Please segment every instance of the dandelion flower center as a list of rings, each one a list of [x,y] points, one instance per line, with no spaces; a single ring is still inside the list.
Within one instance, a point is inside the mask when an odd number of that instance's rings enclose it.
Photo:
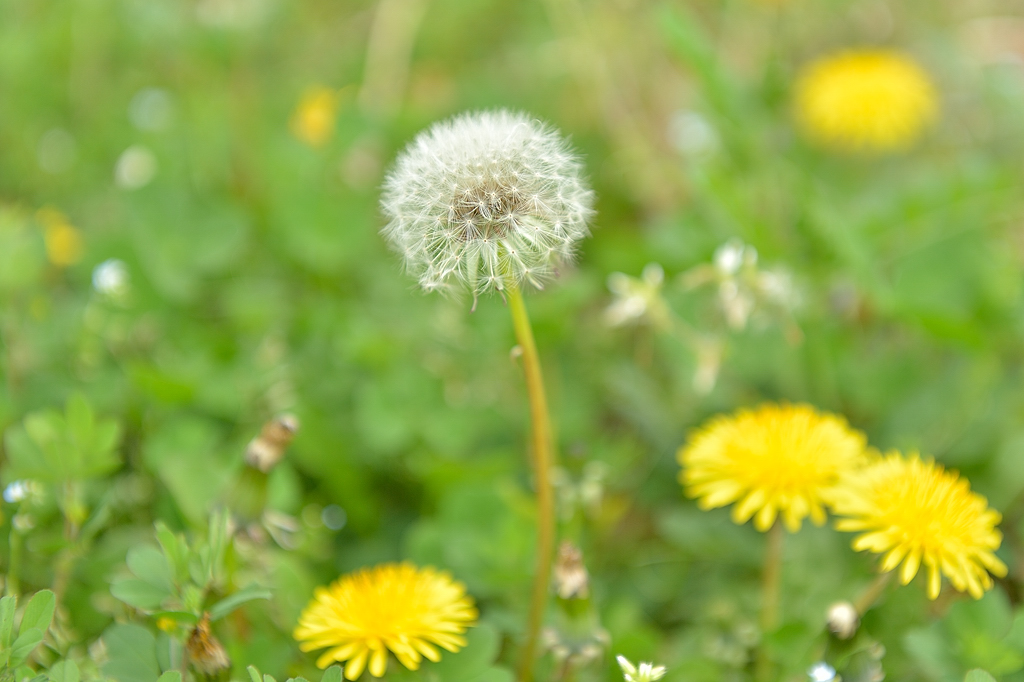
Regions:
[[[430,568],[418,568],[408,562],[382,565],[344,576],[326,588],[317,588],[313,599],[301,615],[294,636],[303,651],[328,648],[317,660],[319,668],[325,668],[333,662],[346,662],[344,674],[348,680],[356,680],[367,666],[372,676],[381,677],[386,670],[388,649],[407,669],[416,670],[424,657],[432,661],[440,660],[438,646],[454,653],[467,644],[463,633],[476,622],[477,612],[463,585],[446,573]]]
[[[582,178],[582,167],[562,137],[551,128],[523,114],[500,111],[465,114],[436,124],[416,137],[401,154],[386,179],[380,204],[389,222],[381,232],[425,290],[450,290],[462,285],[476,294],[528,285],[541,288],[560,265],[572,260],[578,242],[588,234],[587,221],[592,214],[593,195]]]
[[[796,104],[797,116],[808,135],[826,145],[847,151],[890,151],[908,146],[935,117],[937,107],[934,89],[926,73],[910,59],[897,53],[883,50],[846,52],[814,62],[802,72],[796,86]]]
[[[771,527],[780,513],[790,532],[799,530],[803,518],[808,516],[819,526],[826,518],[824,505],[830,502],[832,490],[843,474],[859,466],[864,461],[865,437],[837,416],[819,413],[808,405],[780,405],[766,404],[754,410],[741,410],[732,416],[716,418],[694,433],[677,455],[683,467],[681,479],[689,496],[697,498],[700,508],[710,509],[737,503],[733,509],[734,522],[744,523],[753,516],[755,528],[764,532]]]
[[[1007,567],[992,553],[1000,546],[1002,535],[996,528],[1001,518],[998,512],[988,508],[986,499],[970,490],[968,481],[929,460],[922,460],[915,452],[906,458],[894,452],[849,477],[836,497],[835,514],[846,517],[835,524],[839,530],[864,532],[854,540],[853,549],[886,554],[881,563],[882,571],[891,571],[901,564],[900,577],[904,585],[912,581],[922,563],[928,568],[928,595],[934,600],[940,592],[940,572],[948,577],[955,588],[978,598],[993,585],[989,573],[1006,576]]]

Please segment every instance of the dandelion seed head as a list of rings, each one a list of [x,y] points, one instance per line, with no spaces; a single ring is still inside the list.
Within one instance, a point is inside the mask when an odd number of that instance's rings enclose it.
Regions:
[[[502,111],[466,113],[436,124],[418,135],[403,151],[385,180],[381,204],[388,221],[382,232],[392,248],[402,256],[406,267],[425,291],[469,289],[474,295],[516,287],[542,288],[562,264],[572,261],[579,241],[590,233],[586,224],[592,215],[593,194],[582,175],[582,166],[564,138],[553,128],[524,114]]]

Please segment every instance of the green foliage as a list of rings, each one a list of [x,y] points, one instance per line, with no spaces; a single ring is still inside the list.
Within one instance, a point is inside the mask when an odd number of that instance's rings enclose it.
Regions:
[[[126,558],[127,568],[133,576],[116,579],[111,585],[111,594],[128,605],[157,617],[194,625],[206,612],[211,622],[222,619],[248,601],[271,598],[271,591],[253,584],[215,600],[209,598],[223,593],[229,581],[224,561],[232,548],[227,514],[223,510],[211,516],[207,537],[191,546],[183,535],[172,533],[164,523],[156,523],[156,536],[160,548],[149,545],[137,545],[128,550]]]
[[[161,667],[158,662],[156,638],[144,627],[134,624],[114,624],[103,633],[102,639],[107,651],[107,661],[103,666],[103,672],[118,682],[153,682],[161,677]]]
[[[15,618],[17,599],[13,596],[0,597],[0,677],[11,680],[12,672],[24,666],[32,654],[43,641],[50,627],[54,615],[56,600],[54,593],[49,590],[40,590],[30,599],[22,614],[20,625],[15,629]]]
[[[90,479],[108,474],[121,464],[115,448],[121,433],[117,421],[110,419],[97,419],[86,397],[76,393],[68,401],[64,414],[51,410],[44,410],[27,415],[21,426],[12,428],[6,433],[5,444],[9,459],[5,468],[6,480],[30,479],[46,483],[60,483]]]

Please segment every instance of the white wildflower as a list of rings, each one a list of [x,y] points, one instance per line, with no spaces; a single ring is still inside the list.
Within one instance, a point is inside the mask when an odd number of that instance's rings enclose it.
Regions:
[[[714,254],[714,264],[721,274],[728,276],[735,275],[743,265],[756,266],[757,260],[757,252],[755,248],[745,244],[737,239],[733,239],[718,247]]]
[[[811,667],[808,671],[808,675],[810,682],[832,682],[837,679],[836,670],[831,666],[824,662],[818,662]]]
[[[42,487],[38,482],[28,479],[23,479],[14,481],[6,486],[3,491],[3,499],[7,502],[13,504],[19,503],[32,498],[38,498],[42,493]]]
[[[651,663],[641,663],[636,667],[627,659],[623,655],[618,655],[616,659],[619,665],[622,670],[625,682],[653,682],[659,679],[665,675],[666,669],[664,666],[655,666]]]
[[[385,180],[381,206],[389,222],[381,232],[425,290],[453,290],[462,286],[477,294],[527,285],[539,288],[555,274],[559,265],[572,260],[578,242],[588,234],[587,220],[592,216],[593,195],[582,176],[581,162],[556,130],[525,114],[503,111],[467,113],[436,124],[416,137],[401,154]]]
[[[107,259],[95,267],[92,274],[92,282],[94,290],[98,293],[113,298],[121,298],[127,293],[129,286],[129,276],[126,264],[118,259]]]
[[[618,272],[610,274],[607,281],[608,288],[614,295],[614,300],[605,311],[605,320],[608,325],[614,327],[645,321],[650,322],[661,329],[670,325],[670,314],[661,295],[661,291],[664,281],[664,270],[658,263],[650,263],[644,269],[639,279]]]

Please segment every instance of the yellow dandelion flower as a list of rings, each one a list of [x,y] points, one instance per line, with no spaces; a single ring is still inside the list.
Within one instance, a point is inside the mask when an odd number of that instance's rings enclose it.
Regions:
[[[701,509],[711,509],[736,503],[731,516],[736,523],[744,523],[752,517],[757,530],[767,531],[780,515],[791,533],[799,530],[803,518],[809,516],[816,525],[822,525],[826,518],[825,505],[830,503],[833,488],[845,474],[865,462],[866,438],[839,416],[819,413],[812,406],[765,404],[753,410],[741,410],[732,416],[718,416],[693,434],[689,443],[679,450],[678,458],[683,468],[680,477],[688,495],[697,499]]]
[[[902,583],[907,584],[914,578],[922,563],[928,568],[928,596],[934,600],[940,592],[940,571],[947,576],[955,588],[979,599],[992,585],[990,574],[1005,576],[1008,568],[992,553],[1000,546],[1002,535],[996,528],[1001,518],[1000,513],[988,508],[986,498],[970,490],[969,482],[930,460],[922,460],[916,452],[905,458],[893,451],[848,478],[836,498],[835,513],[846,518],[836,523],[837,530],[865,532],[854,540],[852,548],[886,554],[881,563],[882,571],[891,571],[901,564],[900,577]]]
[[[317,665],[324,669],[334,662],[346,662],[344,676],[350,680],[356,680],[367,666],[373,677],[381,677],[386,670],[388,649],[408,669],[416,671],[423,657],[436,662],[441,658],[437,646],[454,653],[467,644],[463,633],[476,622],[477,611],[463,584],[456,581],[447,573],[429,567],[419,568],[407,562],[381,565],[341,577],[327,588],[317,588],[313,599],[301,615],[294,636],[303,651],[328,648],[317,660]]]
[[[330,138],[333,134],[340,101],[340,93],[336,90],[320,86],[316,86],[306,91],[297,106],[291,118],[290,127],[292,132],[298,139],[315,148],[322,147]]]
[[[80,260],[83,252],[83,241],[80,231],[71,224],[66,216],[58,210],[49,207],[38,210],[37,217],[43,228],[45,246],[48,259],[54,266],[63,267],[72,265]]]
[[[796,84],[795,104],[797,117],[808,135],[826,145],[845,151],[883,152],[907,147],[935,117],[937,110],[936,94],[928,75],[913,61],[899,53],[883,50],[848,51],[814,62],[804,69]]]

